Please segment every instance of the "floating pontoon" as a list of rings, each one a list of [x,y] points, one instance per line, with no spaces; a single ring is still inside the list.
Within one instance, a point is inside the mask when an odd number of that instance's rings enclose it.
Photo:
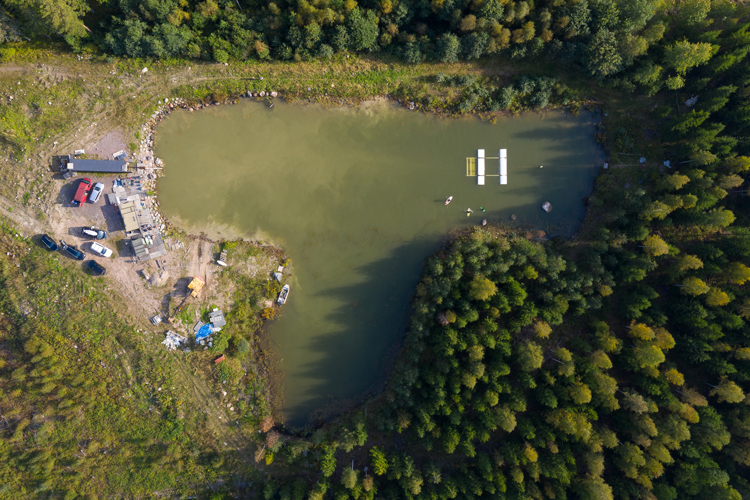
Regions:
[[[485,149],[478,149],[477,158],[477,175],[478,185],[485,185]]]
[[[500,185],[507,185],[507,149],[499,149],[499,165]]]

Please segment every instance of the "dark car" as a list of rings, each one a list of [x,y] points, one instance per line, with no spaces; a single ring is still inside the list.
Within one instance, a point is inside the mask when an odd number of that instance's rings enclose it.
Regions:
[[[85,254],[74,246],[67,245],[63,240],[60,241],[63,252],[67,253],[71,258],[78,260],[84,260]]]
[[[50,251],[57,251],[59,247],[58,246],[51,237],[45,234],[44,233],[41,237],[41,241],[45,248]]]
[[[104,239],[107,237],[107,233],[103,230],[99,230],[92,226],[89,228],[85,227],[81,229],[81,233],[82,237],[88,238],[99,239]]]
[[[87,264],[88,268],[94,273],[99,276],[102,276],[106,275],[106,269],[94,260],[90,260]]]

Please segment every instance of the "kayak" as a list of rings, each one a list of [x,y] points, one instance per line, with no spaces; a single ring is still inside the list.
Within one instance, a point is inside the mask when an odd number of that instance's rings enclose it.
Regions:
[[[453,196],[449,196],[446,200],[444,204],[445,205],[447,206],[452,200],[453,198]]]

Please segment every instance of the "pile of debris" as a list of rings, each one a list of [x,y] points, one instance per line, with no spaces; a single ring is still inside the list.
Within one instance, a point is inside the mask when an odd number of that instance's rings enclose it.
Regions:
[[[170,330],[166,332],[166,337],[162,344],[166,345],[169,350],[174,350],[178,348],[183,344],[187,342],[187,338],[174,332]]]

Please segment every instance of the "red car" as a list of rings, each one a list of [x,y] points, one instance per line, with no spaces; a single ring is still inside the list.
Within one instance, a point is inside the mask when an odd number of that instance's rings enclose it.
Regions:
[[[87,178],[83,178],[80,182],[72,202],[73,205],[80,206],[85,204],[92,186],[91,180]]]

